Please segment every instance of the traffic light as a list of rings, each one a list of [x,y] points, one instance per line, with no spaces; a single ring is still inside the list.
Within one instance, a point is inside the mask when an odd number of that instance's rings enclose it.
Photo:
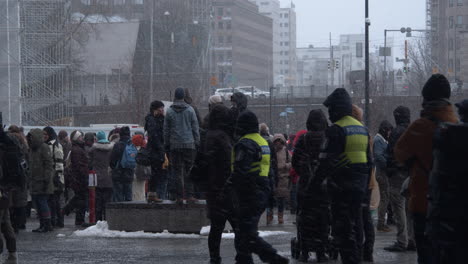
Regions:
[[[331,63],[332,62],[328,61],[328,70],[332,69],[331,68]]]
[[[335,61],[335,69],[339,69],[339,61]]]
[[[406,73],[410,72],[410,67],[405,66],[404,68],[403,66],[403,72]]]

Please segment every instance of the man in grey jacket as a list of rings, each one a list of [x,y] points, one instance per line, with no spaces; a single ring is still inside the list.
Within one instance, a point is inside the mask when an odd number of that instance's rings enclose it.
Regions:
[[[174,104],[169,108],[165,117],[164,128],[164,141],[166,153],[169,153],[170,161],[173,170],[174,194],[178,204],[182,204],[184,198],[188,199],[189,204],[197,201],[194,195],[194,187],[193,183],[189,177],[192,168],[200,138],[198,121],[194,110],[191,106],[184,102],[185,93],[183,88],[177,88],[175,92]]]

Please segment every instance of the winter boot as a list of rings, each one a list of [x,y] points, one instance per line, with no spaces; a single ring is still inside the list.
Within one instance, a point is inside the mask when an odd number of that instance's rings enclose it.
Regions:
[[[278,223],[280,224],[284,224],[284,216],[283,212],[279,212],[281,213],[278,213]]]
[[[222,262],[222,261],[221,257],[211,257],[210,260],[209,264],[221,264]]]
[[[38,220],[40,221],[40,225],[39,228],[31,230],[33,231],[31,232],[38,233],[43,233],[45,229],[44,228],[44,220],[42,219]]]
[[[329,258],[325,253],[326,252],[321,251],[318,251],[316,252],[317,262],[320,263],[326,262],[330,259]]]
[[[271,225],[273,221],[273,211],[269,211],[268,213],[267,211],[267,225]]]
[[[18,263],[16,262],[17,260],[17,253],[15,252],[10,252],[9,251],[8,256],[6,260],[6,263]]]
[[[55,227],[58,228],[64,228],[64,217],[62,213],[60,211],[59,215],[56,220],[56,224]]]
[[[285,257],[278,254],[277,253],[269,263],[274,264],[287,264],[289,263],[289,259]]]
[[[148,192],[148,197],[147,199],[148,203],[159,203],[163,202],[163,200],[159,199],[156,192]]]
[[[52,224],[51,219],[45,219],[44,222],[44,228],[45,232],[49,232],[53,231],[53,227]]]

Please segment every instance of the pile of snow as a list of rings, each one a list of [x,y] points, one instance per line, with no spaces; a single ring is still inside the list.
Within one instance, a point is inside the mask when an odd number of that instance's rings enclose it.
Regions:
[[[159,233],[146,233],[142,231],[132,232],[118,231],[110,230],[106,221],[99,221],[93,226],[89,227],[84,230],[78,230],[73,233],[74,236],[83,237],[91,237],[114,238],[198,238],[201,236],[194,234],[173,234],[166,231]]]
[[[131,232],[109,230],[108,225],[106,221],[98,221],[95,225],[87,228],[83,230],[74,231],[73,236],[82,237],[90,237],[113,238],[201,238],[209,235],[210,231],[210,226],[206,226],[201,229],[200,235],[196,234],[176,234],[170,233],[166,230],[161,233],[147,233],[143,231]],[[270,236],[290,234],[289,232],[281,231],[259,231],[259,235],[262,237],[266,237]],[[234,233],[223,233],[222,238],[227,239],[234,239]]]

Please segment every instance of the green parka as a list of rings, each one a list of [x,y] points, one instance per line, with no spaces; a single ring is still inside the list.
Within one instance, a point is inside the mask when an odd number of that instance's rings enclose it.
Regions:
[[[54,190],[53,178],[54,174],[54,164],[52,156],[50,149],[46,143],[44,143],[44,132],[40,129],[34,129],[30,131],[31,137],[30,171],[31,175],[31,195],[49,194],[53,194]]]

